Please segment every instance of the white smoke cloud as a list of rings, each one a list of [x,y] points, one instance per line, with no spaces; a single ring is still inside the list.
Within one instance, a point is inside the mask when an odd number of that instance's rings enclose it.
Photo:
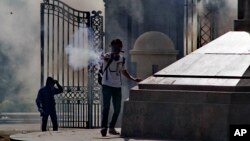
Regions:
[[[79,30],[75,32],[70,41],[70,44],[65,48],[65,52],[69,57],[69,65],[75,70],[80,70],[84,68],[91,67],[98,65],[100,64],[101,58],[102,50],[98,50],[93,47],[93,43],[89,41],[88,37],[89,37],[90,32],[91,31],[86,28],[80,28]],[[80,40],[77,40],[78,39]]]
[[[69,65],[75,70],[80,70],[89,66],[92,67],[96,65],[99,65],[100,59],[102,52],[97,52],[89,48],[85,48],[79,47],[81,48],[75,47],[74,47],[70,45],[66,48],[66,52],[69,56]]]

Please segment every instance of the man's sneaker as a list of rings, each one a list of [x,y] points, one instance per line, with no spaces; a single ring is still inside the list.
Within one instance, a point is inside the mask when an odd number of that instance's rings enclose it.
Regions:
[[[109,130],[109,134],[115,135],[119,135],[121,134],[114,129],[115,128],[110,128]]]
[[[101,133],[103,137],[106,136],[107,132],[107,128],[102,128],[101,131]]]

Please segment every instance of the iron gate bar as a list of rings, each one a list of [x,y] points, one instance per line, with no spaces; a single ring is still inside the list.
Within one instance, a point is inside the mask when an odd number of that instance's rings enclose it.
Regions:
[[[196,8],[197,0],[185,0],[184,8],[185,10],[185,15],[184,19],[185,23],[184,29],[185,33],[184,32],[185,37],[184,44],[184,56],[187,55],[192,52],[197,48],[197,44],[194,43],[197,42],[196,32],[197,32],[194,27],[197,21]]]
[[[67,26],[67,45],[69,45],[69,24],[70,24],[68,19]],[[69,65],[67,65],[67,86],[69,86]],[[69,62],[69,58],[68,60],[69,56],[67,53],[67,62]],[[68,18],[69,20],[69,16],[68,14]]]
[[[73,19],[73,30],[72,28],[73,32],[72,31],[73,34],[72,39],[73,47],[75,47],[75,28],[74,24],[75,26],[75,22]],[[74,75],[74,71],[75,70],[71,69],[72,73],[72,79],[73,77],[72,84],[73,88],[75,85],[75,81],[74,83],[75,79]],[[75,15],[75,11],[73,9],[73,15]]]
[[[62,84],[64,87],[64,82],[65,84],[64,79],[64,68],[65,70],[64,63],[64,56],[65,58],[64,53],[65,55],[64,49],[62,49]],[[64,37],[65,32],[64,34],[65,25],[64,23],[65,23],[64,15],[63,13],[62,22],[62,44],[63,48],[65,45],[65,41],[64,43],[65,35]],[[63,11],[65,11],[65,8],[63,4]]]
[[[54,48],[54,20],[55,16],[52,16],[52,76],[54,79],[54,53],[55,55]],[[54,6],[54,2],[56,1],[53,1],[53,5],[52,9],[53,7],[52,13],[53,11],[52,15],[54,15],[54,10],[55,12]]]
[[[79,19],[80,13],[77,13],[78,18],[77,16],[77,18],[78,22],[76,23],[78,23],[76,28],[77,30],[77,46],[79,49],[80,45],[80,38],[79,35],[80,37],[80,32],[81,28],[80,27],[80,22],[79,24],[80,20],[80,17]],[[80,86],[79,79],[80,77],[79,68],[76,73],[76,74],[78,77],[76,79],[76,85],[79,86]],[[76,88],[79,90],[79,87]]]
[[[189,6],[189,1],[187,0],[185,0],[184,8],[185,10],[185,18],[184,16],[185,20],[186,24],[185,22],[186,26],[185,24],[185,37],[186,35],[185,39],[186,38],[185,42],[186,54],[185,55],[189,54],[188,53],[188,22],[189,14],[188,10]]]
[[[49,57],[50,53],[49,48],[49,38],[50,40],[49,36],[50,38],[49,34],[49,30],[50,32],[49,28],[50,29],[48,25],[47,27],[47,76],[49,76]],[[51,24],[48,22],[50,21],[49,18],[50,17],[49,14],[47,16],[47,25]],[[48,13],[49,13],[50,9],[48,9]]]
[[[194,50],[193,36],[194,32],[193,34],[193,30],[191,30],[191,34],[192,32],[191,37],[192,37],[191,44],[191,50],[194,51],[195,49]],[[194,8],[196,5],[195,3],[194,5],[194,0],[191,1],[192,8],[191,9],[191,13],[194,14]],[[194,16],[192,16],[191,24],[193,25],[194,23]]]
[[[92,124],[92,115],[90,113],[92,110],[92,103],[93,105],[92,100],[92,95],[93,93],[92,92],[91,85],[88,85],[88,89],[90,90],[88,94],[88,119],[87,128],[90,128]],[[91,72],[88,76],[88,83],[89,81],[92,85],[92,81],[91,83],[92,79],[91,80],[92,76],[91,77],[92,73]],[[91,70],[89,72],[93,70],[88,69]]]
[[[40,44],[41,48],[40,49],[41,53],[40,51],[41,55],[40,53],[41,57],[40,55],[41,63],[41,71],[40,78],[41,76],[40,81],[41,84],[39,85],[43,86],[44,82],[44,48],[43,50],[44,46],[44,4],[41,4],[40,7],[40,14],[41,12],[40,19],[41,24],[40,26],[41,30],[40,33],[41,31],[40,40],[41,41]]]
[[[60,20],[59,16],[60,14],[58,9],[57,14],[58,14],[57,19],[57,26],[58,24],[57,29],[57,60],[60,60],[60,55],[59,57],[60,53],[59,43],[60,37],[59,31],[60,27]],[[59,65],[59,61],[57,64],[57,79],[60,83],[59,71],[59,67],[60,69]],[[57,3],[58,8],[59,7],[59,3]]]

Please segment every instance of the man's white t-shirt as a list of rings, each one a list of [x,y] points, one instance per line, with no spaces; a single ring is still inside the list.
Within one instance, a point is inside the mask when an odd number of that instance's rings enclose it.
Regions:
[[[112,87],[120,88],[122,85],[122,81],[121,76],[122,70],[126,69],[125,66],[125,58],[120,54],[119,60],[115,61],[114,58],[112,62],[106,70],[105,72],[103,72],[103,73],[102,84],[105,85]],[[108,62],[108,61],[103,60],[103,71],[104,71],[105,68]],[[109,58],[111,57],[111,53],[106,53],[104,56],[104,58]]]

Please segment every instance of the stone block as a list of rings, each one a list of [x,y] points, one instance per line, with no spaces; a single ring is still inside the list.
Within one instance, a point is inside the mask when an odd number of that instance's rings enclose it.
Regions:
[[[126,101],[124,107],[124,113],[127,116],[123,116],[122,127],[122,135],[128,137],[138,137],[155,138],[164,139],[187,140],[217,141],[228,141],[228,134],[227,130],[229,125],[227,118],[229,114],[229,104],[205,104],[189,103],[185,104],[179,103],[149,102],[135,101]]]

